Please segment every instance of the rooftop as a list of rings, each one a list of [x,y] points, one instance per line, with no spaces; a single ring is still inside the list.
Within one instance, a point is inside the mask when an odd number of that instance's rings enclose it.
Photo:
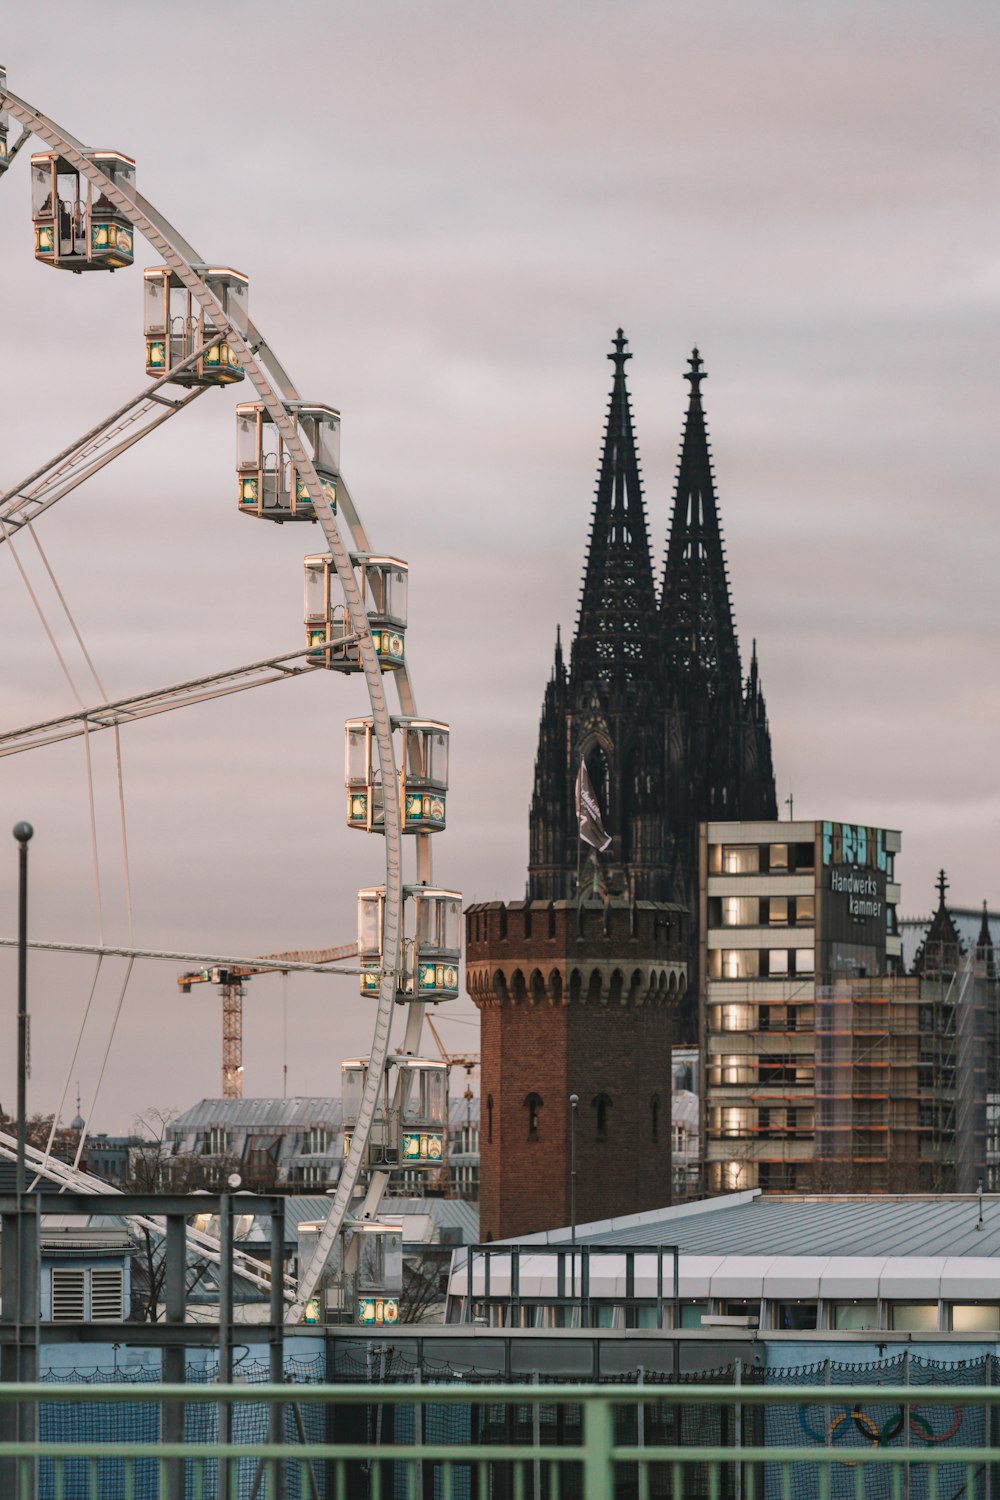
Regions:
[[[578,1226],[577,1240],[595,1244],[676,1245],[683,1255],[754,1256],[1000,1257],[1000,1195],[982,1196],[982,1229],[978,1228],[980,1199],[975,1195],[863,1195],[763,1196],[758,1189],[664,1209]],[[520,1238],[520,1243],[558,1243],[571,1237],[568,1228]]]

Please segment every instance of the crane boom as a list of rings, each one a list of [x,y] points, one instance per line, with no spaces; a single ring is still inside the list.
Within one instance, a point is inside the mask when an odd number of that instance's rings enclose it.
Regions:
[[[243,1094],[243,1074],[242,1051],[244,980],[265,973],[282,972],[273,966],[278,962],[324,964],[342,960],[357,954],[357,943],[322,949],[287,951],[259,956],[264,967],[256,967],[253,963],[209,968],[180,975],[177,982],[182,993],[189,993],[194,983],[213,983],[218,985],[222,1001],[222,1095],[224,1099],[241,1098]]]

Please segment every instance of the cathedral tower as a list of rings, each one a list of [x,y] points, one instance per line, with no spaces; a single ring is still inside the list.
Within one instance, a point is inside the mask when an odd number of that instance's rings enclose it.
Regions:
[[[544,699],[530,818],[529,900],[570,899],[587,882],[606,894],[665,901],[670,895],[670,855],[663,817],[664,795],[658,726],[664,713],[659,670],[658,612],[644,501],[625,372],[628,342],[619,328],[610,356],[614,372],[576,628],[567,671],[558,637],[552,674]],[[585,764],[612,841],[598,860],[579,840],[574,790],[580,763]]]
[[[571,1215],[570,1140],[577,1122],[578,1221],[662,1207],[671,1197],[670,1122],[672,1015],[694,976],[698,821],[775,817],[775,790],[765,707],[755,652],[743,681],[701,394],[704,371],[697,349],[689,362],[690,394],[660,599],[656,593],[642,484],[626,377],[627,341],[619,328],[610,355],[613,377],[576,626],[567,664],[559,632],[542,708],[531,810],[527,901],[472,906],[467,913],[467,986],[482,1015],[481,1215],[484,1240],[566,1225]],[[592,788],[599,823],[582,838],[577,799],[581,778]],[[683,1036],[697,1034],[695,1011],[689,1003]]]
[[[667,545],[660,602],[662,684],[666,700],[668,822],[676,850],[675,889],[678,898],[691,899],[696,885],[698,823],[706,820],[773,819],[778,815],[766,713],[754,647],[749,675],[744,685],[701,389],[706,373],[697,347],[689,361],[690,395]]]

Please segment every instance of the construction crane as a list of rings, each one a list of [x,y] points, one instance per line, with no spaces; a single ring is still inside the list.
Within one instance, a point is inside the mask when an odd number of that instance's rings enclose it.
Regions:
[[[444,1046],[436,1026],[428,1013],[425,1019],[441,1058],[448,1067],[450,1081],[450,1072],[453,1067],[463,1067],[466,1074],[466,1086],[463,1096],[467,1103],[467,1118],[469,1113],[469,1106],[474,1095],[471,1085],[471,1075],[480,1065],[480,1053],[460,1054],[449,1053]],[[441,1165],[427,1183],[430,1189],[446,1196],[450,1194],[450,1171],[449,1167],[450,1145],[450,1120],[445,1133],[445,1149]]]
[[[283,972],[273,966],[277,962],[326,964],[356,956],[357,943],[318,950],[299,950],[258,956],[263,967],[246,964],[227,967],[209,967],[179,975],[177,983],[182,994],[189,994],[193,984],[210,983],[218,986],[222,1001],[222,1097],[227,1099],[243,1097],[243,1072],[242,1055],[244,982],[257,974]]]

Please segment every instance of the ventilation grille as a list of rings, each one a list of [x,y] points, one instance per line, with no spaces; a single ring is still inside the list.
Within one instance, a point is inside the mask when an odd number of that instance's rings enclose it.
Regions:
[[[53,1268],[52,1275],[52,1321],[85,1321],[85,1271],[81,1269]]]
[[[119,1322],[123,1320],[124,1283],[122,1268],[116,1267],[94,1268],[91,1272],[91,1321],[97,1322],[108,1321]]]

